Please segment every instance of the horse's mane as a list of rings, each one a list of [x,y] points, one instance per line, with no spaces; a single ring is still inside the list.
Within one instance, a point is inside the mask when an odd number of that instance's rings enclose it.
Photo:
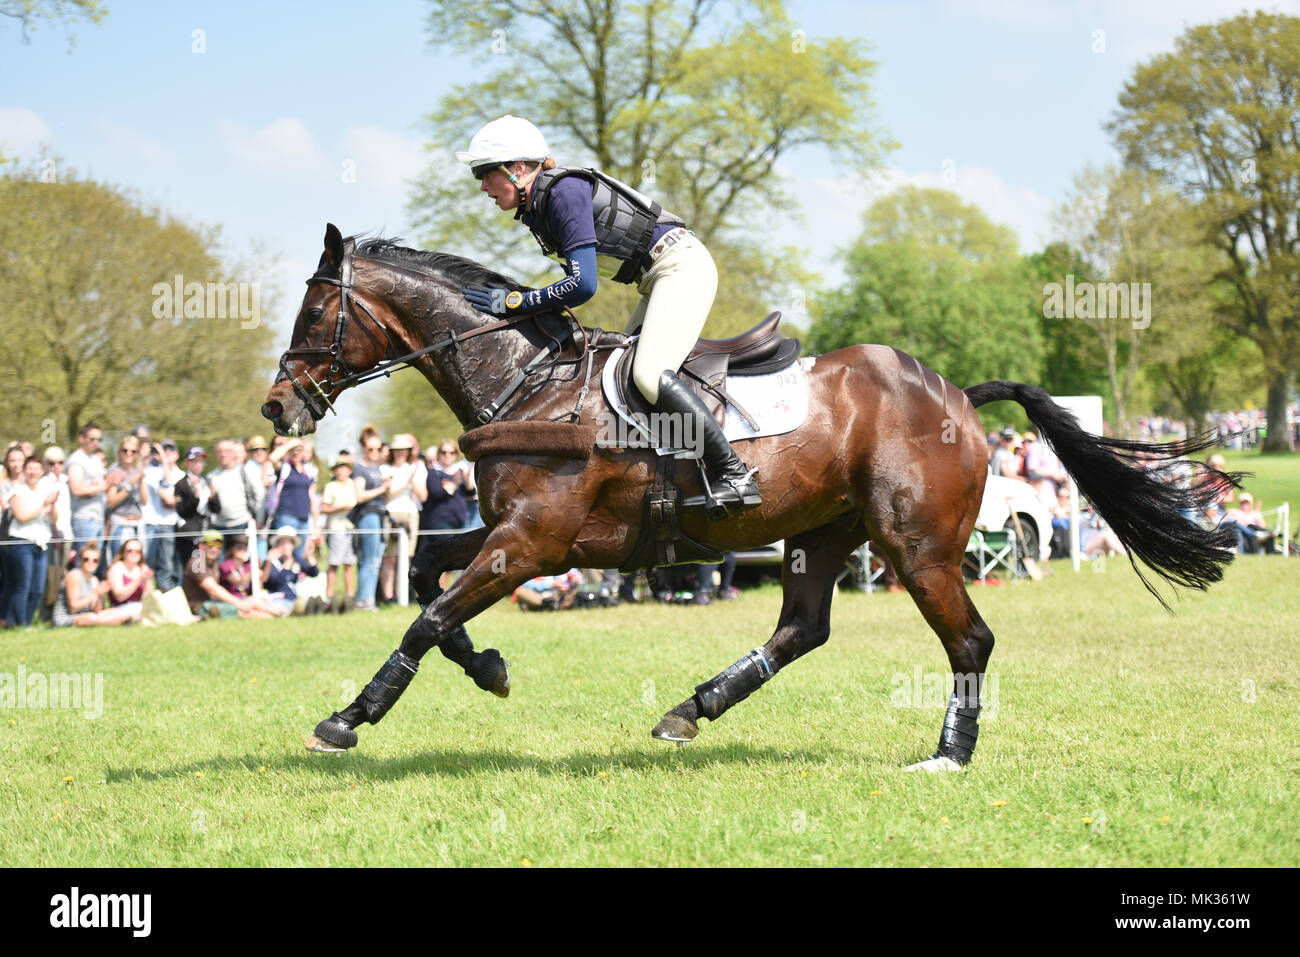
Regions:
[[[402,240],[395,238],[376,237],[357,241],[355,249],[356,255],[402,264],[414,265],[450,280],[453,285],[471,285],[502,286],[512,289],[524,289],[528,288],[517,281],[472,261],[449,253],[416,250],[400,245]]]

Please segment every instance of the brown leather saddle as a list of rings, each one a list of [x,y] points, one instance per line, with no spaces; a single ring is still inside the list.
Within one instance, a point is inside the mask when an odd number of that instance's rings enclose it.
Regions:
[[[755,432],[759,424],[725,391],[727,375],[748,376],[768,374],[782,370],[797,360],[800,352],[800,340],[784,338],[778,330],[781,312],[772,313],[750,330],[731,338],[719,340],[699,339],[681,368],[681,380],[696,392],[719,424],[724,422],[726,405],[730,402]],[[614,375],[614,382],[619,398],[632,413],[648,416],[653,410],[630,378],[639,339],[620,356]]]

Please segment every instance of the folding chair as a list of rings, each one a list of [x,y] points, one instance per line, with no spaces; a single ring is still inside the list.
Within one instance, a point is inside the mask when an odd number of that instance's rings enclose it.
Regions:
[[[837,584],[845,584],[866,592],[871,593],[878,587],[876,583],[883,576],[885,568],[882,561],[874,560],[871,549],[871,543],[867,542],[851,553],[844,568],[837,577]]]
[[[975,529],[966,548],[966,554],[973,567],[976,579],[984,579],[988,577],[988,573],[1002,567],[1009,571],[1013,577],[1021,577],[1018,567],[1016,541],[1014,532],[1010,530],[988,531]]]

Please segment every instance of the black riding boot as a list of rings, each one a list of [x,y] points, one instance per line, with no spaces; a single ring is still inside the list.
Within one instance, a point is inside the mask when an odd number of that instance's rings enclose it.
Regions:
[[[699,398],[671,372],[665,370],[659,378],[659,398],[655,406],[658,410],[696,418],[703,443],[703,456],[707,478],[706,483],[705,509],[709,519],[724,520],[730,512],[751,508],[762,503],[754,475],[756,470],[749,469],[736,455],[720,427]]]

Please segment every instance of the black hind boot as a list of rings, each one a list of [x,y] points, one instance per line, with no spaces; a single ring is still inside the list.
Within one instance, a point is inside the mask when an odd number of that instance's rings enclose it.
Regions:
[[[658,402],[654,405],[659,410],[684,416],[693,416],[698,425],[702,439],[706,478],[705,512],[714,521],[725,519],[731,512],[751,508],[762,504],[755,478],[756,469],[749,469],[736,455],[720,427],[699,398],[672,373],[666,370],[660,375]]]

